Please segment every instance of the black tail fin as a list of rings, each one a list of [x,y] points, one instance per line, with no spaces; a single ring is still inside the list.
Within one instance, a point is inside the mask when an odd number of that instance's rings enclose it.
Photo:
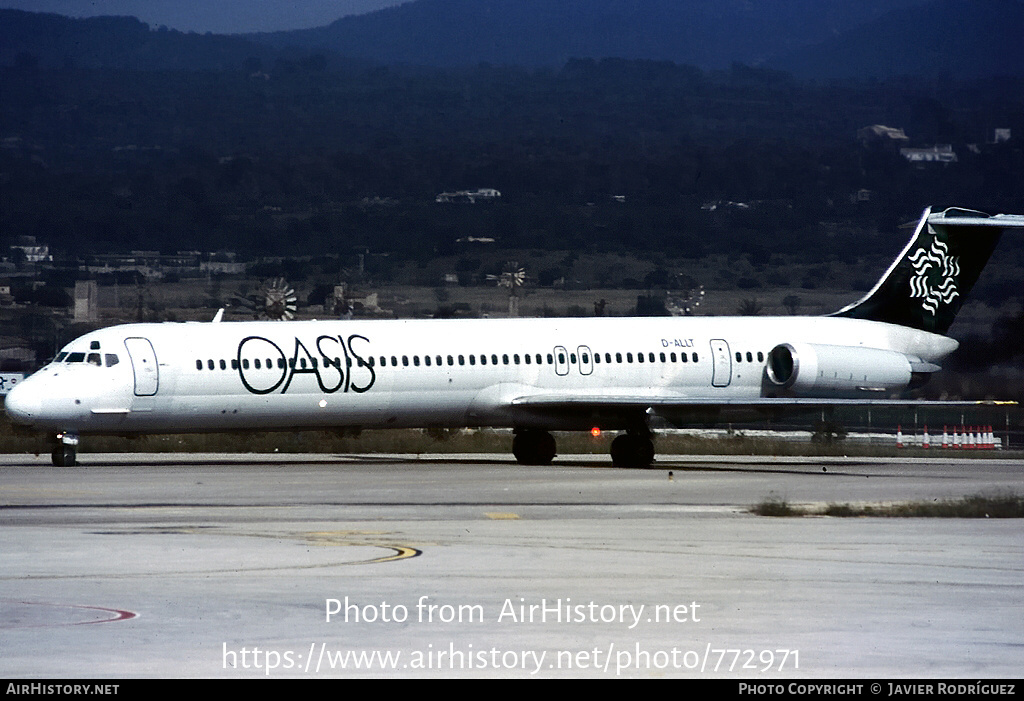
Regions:
[[[1024,215],[990,215],[969,210],[952,208],[933,215],[929,207],[924,213],[908,245],[871,291],[861,300],[833,314],[837,316],[887,322],[941,334],[947,331],[994,249],[1003,230],[1010,228],[1024,228]]]

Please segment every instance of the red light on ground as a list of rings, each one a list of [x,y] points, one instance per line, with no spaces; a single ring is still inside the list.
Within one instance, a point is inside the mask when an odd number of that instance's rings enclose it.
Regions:
[[[590,432],[592,436],[596,438],[601,436],[601,430],[600,428],[596,426],[592,428]]]

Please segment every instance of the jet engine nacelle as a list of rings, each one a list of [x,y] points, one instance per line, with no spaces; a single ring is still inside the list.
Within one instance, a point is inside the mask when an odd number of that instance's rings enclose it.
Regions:
[[[887,392],[904,390],[911,384],[913,373],[911,358],[900,352],[860,347],[799,343],[783,343],[772,349],[768,356],[767,371],[768,379],[773,385],[798,395],[811,395],[826,392],[850,394],[860,394],[864,392]]]

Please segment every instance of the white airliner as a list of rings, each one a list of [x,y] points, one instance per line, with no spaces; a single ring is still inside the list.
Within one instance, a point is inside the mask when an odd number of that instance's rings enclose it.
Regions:
[[[557,453],[551,430],[622,430],[610,447],[615,465],[648,466],[655,456],[650,421],[656,417],[674,425],[763,418],[839,404],[894,404],[897,393],[921,385],[959,344],[944,335],[1005,228],[1024,228],[1024,217],[951,209],[941,213],[925,211],[910,242],[877,284],[862,300],[826,317],[698,317],[435,320],[366,320],[127,324],[91,332],[66,345],[50,364],[20,383],[6,398],[6,410],[15,421],[53,434],[55,465],[74,465],[80,435],[354,427],[504,427],[514,429],[512,450],[519,463],[548,464]]]

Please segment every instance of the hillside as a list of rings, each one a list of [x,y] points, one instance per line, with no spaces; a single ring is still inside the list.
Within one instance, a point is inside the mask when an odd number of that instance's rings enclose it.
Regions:
[[[807,78],[891,77],[900,75],[941,76],[964,79],[998,75],[1020,75],[1024,70],[1024,3],[1020,0],[937,0],[924,6],[903,8],[825,42],[799,49],[769,62],[771,66]]]
[[[243,36],[186,33],[149,26],[132,17],[67,18],[57,15],[0,9],[0,65],[151,70],[257,70],[309,60],[326,68],[362,62],[440,67],[476,66],[481,64],[560,68],[573,58],[617,58],[665,61],[712,70],[728,69],[734,63],[778,69],[805,78],[882,78],[897,75],[968,77],[1024,74],[1024,0],[866,0],[854,4],[837,0],[777,0],[769,4],[740,0],[418,0],[365,15],[345,17],[324,28]]]
[[[740,0],[419,0],[365,15],[342,18],[325,28],[257,35],[251,38],[279,47],[296,46],[382,62],[438,66],[474,65],[481,63],[533,66],[558,66],[573,57],[611,57],[665,60],[706,68],[724,68],[735,62],[756,64],[774,55],[825,39],[882,16],[892,8],[918,4],[925,0],[864,0],[855,4],[838,0],[779,0],[769,3],[752,3]]]
[[[220,70],[241,67],[253,59],[269,61],[275,53],[268,48],[237,37],[195,34],[163,29],[152,29],[146,24],[133,17],[104,17],[73,19],[59,15],[0,9],[0,65],[48,68],[114,68],[136,70]]]

